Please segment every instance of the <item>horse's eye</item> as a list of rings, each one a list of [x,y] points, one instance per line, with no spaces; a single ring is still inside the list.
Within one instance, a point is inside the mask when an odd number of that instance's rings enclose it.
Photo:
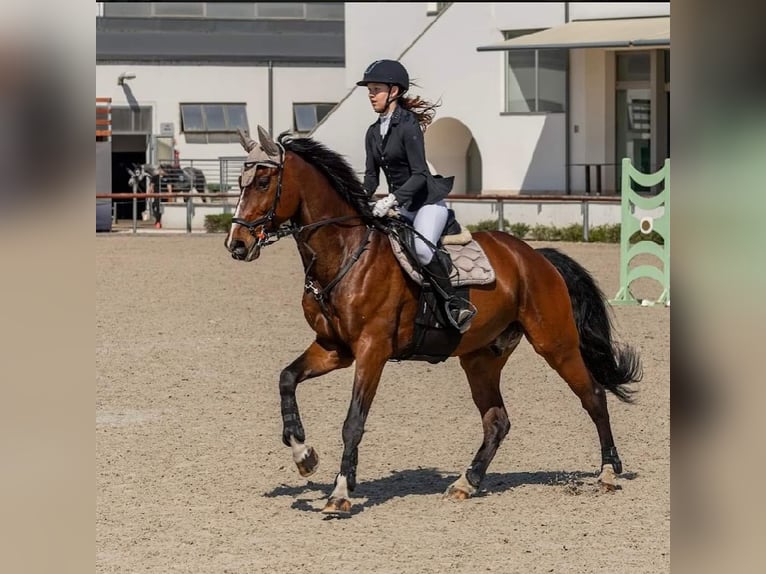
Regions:
[[[269,185],[270,180],[270,176],[261,176],[256,179],[256,188],[262,190],[267,189]]]

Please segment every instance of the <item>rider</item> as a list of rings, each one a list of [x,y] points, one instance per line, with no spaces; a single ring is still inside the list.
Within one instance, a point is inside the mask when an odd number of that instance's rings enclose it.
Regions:
[[[365,137],[366,165],[364,187],[371,198],[379,186],[379,170],[382,168],[389,186],[389,194],[375,203],[373,214],[377,217],[384,217],[392,207],[399,206],[399,213],[412,223],[416,231],[436,246],[448,220],[448,209],[444,199],[451,192],[454,178],[431,175],[426,163],[423,133],[432,120],[437,106],[418,97],[404,97],[410,86],[409,74],[401,63],[391,60],[377,60],[369,65],[357,85],[367,87],[370,103],[379,117],[368,129]],[[419,261],[445,299],[448,319],[462,334],[467,330],[476,311],[469,301],[457,296],[449,278],[448,256],[438,250],[434,251],[416,233],[415,246]]]

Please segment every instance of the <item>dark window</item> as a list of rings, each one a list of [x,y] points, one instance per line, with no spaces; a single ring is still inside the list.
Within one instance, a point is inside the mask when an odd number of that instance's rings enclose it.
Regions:
[[[247,117],[245,104],[201,103],[183,103],[181,107],[181,131],[185,136],[187,143],[230,143],[240,141],[237,131],[238,127],[249,133],[249,125]]]
[[[309,132],[337,105],[334,103],[293,103],[294,131],[299,132]]]
[[[152,108],[145,106],[138,107],[118,106],[112,106],[112,129],[113,133],[152,133]]]
[[[505,111],[516,113],[551,112],[564,112],[566,108],[566,88],[569,56],[568,49],[532,49],[528,50],[510,50],[506,52],[506,100]],[[506,40],[533,33],[539,30],[518,30],[503,33]]]

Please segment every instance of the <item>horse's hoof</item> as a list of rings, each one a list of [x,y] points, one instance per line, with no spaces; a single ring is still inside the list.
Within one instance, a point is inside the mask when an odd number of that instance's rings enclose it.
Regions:
[[[342,498],[337,498],[331,497],[323,509],[321,513],[337,516],[349,516],[351,512],[351,503],[349,500]]]
[[[443,495],[443,499],[458,500],[465,500],[471,497],[479,490],[469,482],[464,474],[451,484]]]
[[[308,477],[314,474],[318,468],[319,460],[317,453],[313,447],[308,447],[306,456],[300,462],[296,462],[299,472],[302,477]]]
[[[471,497],[472,493],[467,491],[462,488],[451,485],[444,494],[443,497],[444,499],[453,500],[465,500]]]
[[[617,476],[611,464],[603,465],[601,473],[597,479],[602,491],[607,492],[614,492],[617,488]]]

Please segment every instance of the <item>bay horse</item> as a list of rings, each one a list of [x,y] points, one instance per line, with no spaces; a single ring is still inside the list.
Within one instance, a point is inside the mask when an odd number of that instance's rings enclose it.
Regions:
[[[283,443],[290,448],[300,474],[306,478],[315,472],[319,458],[313,447],[308,447],[295,396],[298,383],[355,364],[352,396],[342,431],[344,447],[334,487],[322,512],[340,516],[351,514],[350,492],[355,489],[359,447],[367,416],[387,361],[398,358],[412,343],[420,287],[404,273],[394,256],[383,220],[372,217],[370,200],[353,170],[342,157],[311,138],[293,138],[283,133],[276,141],[259,125],[257,143],[240,131],[241,142],[248,155],[240,177],[241,192],[225,246],[235,260],[255,261],[264,247],[285,236],[294,236],[306,275],[306,289],[301,302],[306,320],[317,336],[312,344],[279,374]],[[523,336],[568,384],[596,425],[601,449],[600,485],[613,491],[623,467],[613,440],[605,390],[630,403],[634,389],[627,386],[642,379],[640,358],[632,347],[614,342],[605,297],[588,272],[574,260],[554,249],[535,249],[509,233],[494,231],[473,234],[496,270],[495,283],[470,288],[470,299],[478,313],[450,356],[459,358],[482,421],[484,438],[469,467],[446,489],[445,498],[464,500],[476,493],[501,442],[510,430],[510,422],[500,391],[500,372]]]

